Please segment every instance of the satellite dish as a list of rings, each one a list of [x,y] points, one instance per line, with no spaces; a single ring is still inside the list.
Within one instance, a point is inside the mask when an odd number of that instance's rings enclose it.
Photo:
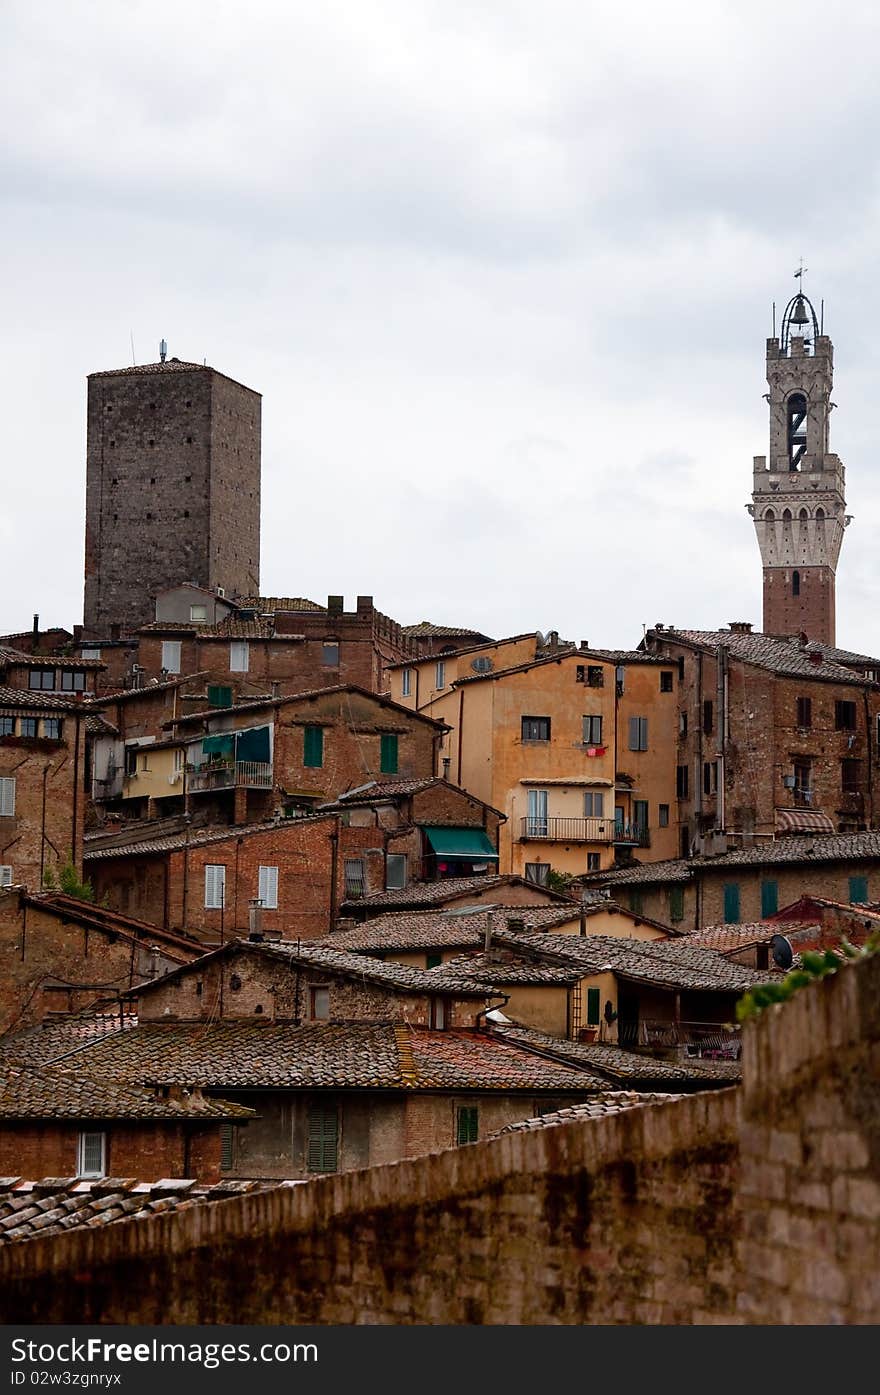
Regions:
[[[790,942],[783,934],[773,934],[770,944],[772,958],[778,968],[785,970],[790,968],[793,961],[793,950]]]
[[[491,1009],[486,1014],[486,1020],[499,1025],[513,1025],[512,1020],[508,1017],[499,1009]]]

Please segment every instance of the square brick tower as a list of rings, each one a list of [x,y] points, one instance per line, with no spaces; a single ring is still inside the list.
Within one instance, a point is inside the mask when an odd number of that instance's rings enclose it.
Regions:
[[[833,374],[833,347],[830,338],[821,332],[814,308],[801,289],[790,301],[783,317],[781,338],[768,338],[766,365],[770,419],[770,456],[754,458],[754,489],[749,510],[753,517],[763,564],[763,632],[782,637],[806,632],[810,639],[835,644],[835,576],[844,530],[850,521],[845,504],[845,470],[838,456],[829,452],[829,423]]]
[[[164,360],[157,363],[94,373],[88,379],[87,478],[84,625],[87,637],[106,637],[114,625],[125,635],[153,619],[153,595],[184,580],[232,597],[259,593],[261,434],[261,395],[209,367],[176,359]]]

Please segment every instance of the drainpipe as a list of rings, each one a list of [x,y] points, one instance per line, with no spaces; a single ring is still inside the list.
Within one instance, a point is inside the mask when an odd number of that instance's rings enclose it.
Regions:
[[[701,650],[697,656],[697,681],[696,740],[695,744],[696,762],[693,803],[695,826],[695,835],[702,853],[701,829],[702,803],[703,730],[703,654]]]
[[[82,712],[78,709],[75,715],[75,743],[73,769],[73,798],[71,859],[78,871],[78,875],[82,876],[82,861],[77,861],[76,850],[78,827],[79,764],[80,760],[80,740],[82,721]]]
[[[462,760],[463,738],[463,698],[464,690],[460,686],[459,694],[458,732],[457,783],[461,788],[462,782]]]
[[[340,816],[337,814],[333,830],[330,835],[331,853],[330,897],[329,912],[329,932],[335,931],[338,913],[338,890],[337,886],[338,874],[338,854],[339,834],[341,823]]]
[[[873,737],[868,689],[867,687],[863,689],[863,700],[866,729],[867,783],[867,826],[872,829],[874,825],[873,771]]]
[[[728,704],[729,654],[726,646],[718,645],[716,657],[716,713],[717,735],[717,801],[716,826],[723,833],[726,827],[725,772],[725,757],[728,738]]]
[[[46,836],[46,812],[47,790],[47,780],[51,764],[46,763],[43,770],[42,793],[41,828],[40,871],[40,881],[39,890],[43,891],[44,881],[45,848]]]

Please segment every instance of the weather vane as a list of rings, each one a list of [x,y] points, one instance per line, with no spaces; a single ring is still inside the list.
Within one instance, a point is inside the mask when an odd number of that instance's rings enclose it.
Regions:
[[[799,269],[794,273],[795,279],[799,279],[801,283],[800,289],[802,290],[802,276],[808,269],[803,266],[803,259],[801,256]]]

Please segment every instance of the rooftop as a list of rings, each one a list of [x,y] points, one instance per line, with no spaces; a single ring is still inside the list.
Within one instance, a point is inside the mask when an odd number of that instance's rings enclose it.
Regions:
[[[880,859],[880,830],[856,833],[786,836],[722,854],[644,864],[634,863],[630,866],[592,875],[588,879],[590,885],[648,884],[667,881],[682,882],[693,880],[697,873],[718,868],[745,866],[766,866]]]
[[[42,1065],[20,1065],[4,1064],[0,1069],[0,1120],[21,1120],[72,1119],[77,1120],[144,1119],[171,1122],[194,1118],[225,1120],[253,1118],[253,1111],[240,1105],[204,1097],[200,1091],[182,1099],[161,1099],[148,1089],[117,1083],[111,1079],[76,1074],[71,1071]]]
[[[488,1137],[496,1138],[506,1134],[537,1130],[564,1124],[604,1117],[637,1107],[664,1103],[685,1097],[679,1094],[663,1093],[643,1093],[631,1091],[609,1091],[587,1101],[509,1124]]]
[[[516,876],[504,874],[441,879],[436,882],[417,882],[396,890],[388,890],[344,903],[343,909],[350,914],[356,911],[369,912],[374,908],[427,908],[466,896],[483,896],[491,893],[494,901],[502,902],[504,888],[526,886],[540,895],[545,904],[564,904],[578,906],[568,898]]]
[[[496,1026],[492,1030],[499,1038],[519,1046],[522,1050],[534,1052],[602,1077],[607,1083],[637,1083],[643,1088],[674,1083],[682,1087],[705,1088],[719,1084],[734,1083],[740,1079],[741,1067],[738,1060],[717,1060],[695,1057],[682,1060],[671,1060],[630,1050],[611,1043],[587,1043],[555,1037],[534,1028],[515,1023],[508,1026]]]
[[[798,639],[780,638],[758,633],[746,633],[728,630],[678,630],[663,628],[648,631],[653,641],[661,647],[666,639],[673,643],[677,640],[712,650],[723,644],[733,657],[783,676],[803,677],[864,686],[867,680],[846,666],[850,661],[880,667],[880,661],[857,655],[811,640],[802,645]],[[809,654],[821,654],[821,662],[812,661]]]
[[[484,943],[488,919],[492,919],[493,927],[511,929],[510,920],[524,921],[526,930],[548,929],[570,921],[579,915],[578,906],[489,907],[485,906],[467,907],[457,911],[395,912],[377,917],[350,929],[336,931],[318,943],[363,954],[451,947],[479,947]]]

